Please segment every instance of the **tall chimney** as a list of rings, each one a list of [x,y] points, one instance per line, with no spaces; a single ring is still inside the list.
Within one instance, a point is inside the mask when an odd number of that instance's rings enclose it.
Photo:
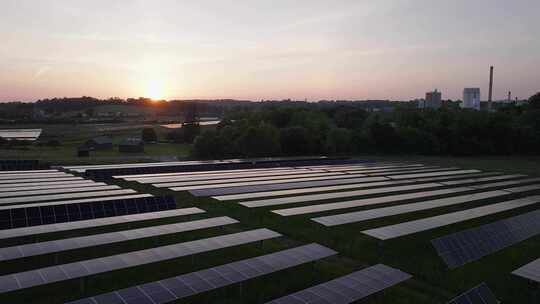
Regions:
[[[488,105],[488,110],[491,111],[492,105],[492,98],[493,80],[493,66],[491,66],[490,69],[490,77],[489,88]]]
[[[513,101],[511,99],[511,91],[509,91],[508,94],[508,102],[509,102]]]

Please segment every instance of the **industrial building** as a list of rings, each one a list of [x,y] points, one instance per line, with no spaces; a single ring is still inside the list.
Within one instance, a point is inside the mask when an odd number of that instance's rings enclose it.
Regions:
[[[468,108],[473,109],[480,110],[480,101],[481,99],[480,88],[465,88],[463,92],[463,102],[461,103],[461,107],[464,108]]]

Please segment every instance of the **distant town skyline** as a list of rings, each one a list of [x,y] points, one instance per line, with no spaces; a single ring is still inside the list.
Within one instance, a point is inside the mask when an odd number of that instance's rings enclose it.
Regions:
[[[0,4],[0,101],[32,101],[43,98],[90,96],[99,98],[120,97],[144,97],[169,99],[217,99],[224,98],[253,100],[290,98],[300,100],[344,99],[355,100],[373,99],[408,100],[423,98],[426,92],[436,89],[442,92],[443,99],[462,99],[463,88],[480,88],[481,92],[488,92],[489,66],[495,66],[493,100],[505,100],[509,90],[514,98],[526,99],[540,90],[540,32],[537,19],[540,2],[536,0],[458,0],[454,1],[400,0],[367,1],[355,0],[324,1],[320,0],[216,1],[72,0],[2,0]]]

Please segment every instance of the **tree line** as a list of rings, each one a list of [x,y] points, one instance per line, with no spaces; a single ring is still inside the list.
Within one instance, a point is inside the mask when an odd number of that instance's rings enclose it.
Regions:
[[[219,159],[238,157],[285,156],[310,155],[348,155],[362,153],[403,153],[433,155],[487,155],[540,154],[540,92],[530,98],[528,105],[519,107],[515,105],[500,107],[494,112],[478,111],[467,109],[443,108],[436,110],[420,110],[407,107],[398,107],[389,112],[369,112],[354,106],[340,105],[333,107],[320,107],[307,105],[291,107],[285,104],[261,108],[229,111],[216,129],[203,132],[195,138],[193,152],[196,157]]]

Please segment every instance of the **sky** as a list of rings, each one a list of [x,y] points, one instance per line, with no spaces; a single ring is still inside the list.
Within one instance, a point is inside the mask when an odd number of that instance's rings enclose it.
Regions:
[[[439,89],[445,98],[460,99],[464,87],[480,87],[483,99],[487,99],[490,65],[495,66],[494,99],[505,99],[509,90],[517,97],[527,98],[540,90],[540,25],[538,17],[540,0],[376,0],[91,0],[0,0],[0,101],[31,101],[42,98],[88,96],[103,98],[114,97],[143,97],[174,99],[204,98],[269,99],[377,99],[408,100],[423,97],[428,90]]]

